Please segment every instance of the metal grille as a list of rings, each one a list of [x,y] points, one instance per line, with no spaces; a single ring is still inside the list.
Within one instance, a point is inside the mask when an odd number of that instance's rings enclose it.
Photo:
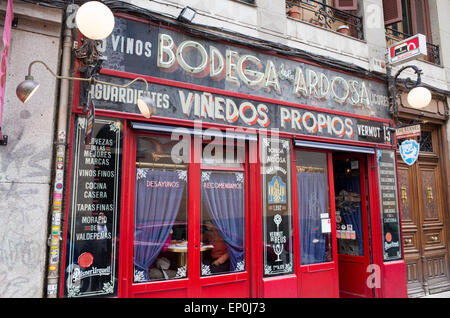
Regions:
[[[420,139],[418,140],[420,147],[420,152],[433,152],[432,133],[433,132],[427,131],[423,131],[422,130]],[[397,140],[397,149],[399,149],[401,144],[405,139],[399,139],[401,140]]]
[[[328,0],[286,0],[286,8],[287,12],[291,7],[298,6],[302,11],[300,20],[320,26],[327,29],[335,30],[339,25],[344,24],[350,26],[350,35],[360,39],[364,39],[362,17],[355,15],[348,11],[341,10],[328,4],[327,2],[334,3]],[[308,14],[309,11],[312,14]]]
[[[421,134],[420,147],[420,151],[425,152],[433,152],[432,133],[428,131],[422,131]]]

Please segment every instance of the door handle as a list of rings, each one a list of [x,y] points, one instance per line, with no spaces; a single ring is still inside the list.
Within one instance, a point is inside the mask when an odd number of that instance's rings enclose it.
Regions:
[[[433,187],[429,186],[427,188],[427,199],[430,204],[432,202],[434,198],[433,195],[432,188]]]
[[[412,243],[412,239],[410,238],[405,238],[404,241],[404,243],[408,245]]]
[[[403,186],[401,188],[401,202],[404,203],[407,201],[407,197],[406,188],[407,187]]]
[[[436,236],[431,236],[430,239],[434,242],[438,240],[438,237]]]

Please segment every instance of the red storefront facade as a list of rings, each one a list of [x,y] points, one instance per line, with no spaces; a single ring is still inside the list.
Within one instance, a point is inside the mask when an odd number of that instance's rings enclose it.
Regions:
[[[118,15],[114,34],[100,45],[105,58],[99,79],[120,84],[140,76],[148,80],[156,108],[156,114],[147,120],[139,113],[134,101],[143,92],[143,86],[120,89],[98,84],[87,87],[75,86],[70,136],[69,185],[67,195],[60,293],[62,297],[204,297],[241,298],[353,297],[376,298],[406,297],[406,277],[400,225],[395,147],[391,127],[386,83],[377,79],[353,74],[308,60],[284,56],[205,35],[197,36],[178,29],[160,26],[126,15]],[[85,142],[86,118],[83,108],[88,91],[95,105],[95,122],[91,141]]]

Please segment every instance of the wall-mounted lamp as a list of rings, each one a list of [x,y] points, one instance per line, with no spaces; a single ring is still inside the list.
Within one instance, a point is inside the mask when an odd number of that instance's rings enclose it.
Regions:
[[[101,81],[96,79],[92,77],[87,78],[67,77],[57,75],[43,62],[39,60],[31,62],[28,68],[28,75],[25,76],[25,80],[18,85],[16,89],[16,94],[19,99],[25,104],[37,90],[39,87],[39,83],[36,82],[31,74],[31,68],[35,63],[39,63],[45,66],[45,67],[55,78],[59,79],[74,80],[90,82],[103,84],[122,88],[126,88],[135,82],[139,80],[144,82],[146,86],[145,92],[137,99],[137,105],[141,113],[144,117],[149,118],[155,113],[155,107],[153,99],[150,96],[148,89],[148,83],[143,77],[138,77],[126,84],[122,85]]]
[[[183,22],[185,22],[189,23],[194,19],[196,12],[196,11],[188,6],[187,6],[183,8],[179,15],[177,19]]]
[[[102,3],[98,1],[89,1],[81,5],[76,14],[75,20],[77,27],[82,34],[86,37],[93,40],[102,40],[109,36],[113,30],[115,22],[113,13],[107,6]]]
[[[396,118],[398,115],[398,111],[397,94],[396,85],[399,80],[398,78],[401,73],[408,68],[412,68],[417,76],[416,82],[414,82],[409,78],[403,81],[405,88],[412,90],[408,93],[407,99],[408,103],[412,108],[419,109],[426,107],[430,103],[432,98],[431,93],[427,88],[422,85],[421,78],[422,71],[417,67],[413,65],[407,65],[398,70],[391,83],[390,84],[392,92],[392,96],[393,100],[391,107],[391,112]]]
[[[419,109],[426,107],[431,101],[432,98],[431,93],[426,87],[420,86],[418,86],[414,88],[408,93],[407,100],[409,105],[414,108]]]

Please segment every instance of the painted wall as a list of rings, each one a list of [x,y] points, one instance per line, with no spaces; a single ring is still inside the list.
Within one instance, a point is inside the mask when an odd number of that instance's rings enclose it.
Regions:
[[[60,32],[62,16],[60,10],[39,7],[14,0],[14,13],[18,20],[18,25],[11,31],[11,45],[8,65],[2,131],[9,137],[7,146],[0,146],[0,297],[43,297],[45,268],[50,186],[55,114],[56,80],[40,65],[34,65],[32,74],[41,85],[39,90],[27,104],[22,104],[15,95],[16,86],[23,80],[30,62],[37,59],[43,60],[53,70],[57,70],[59,62]],[[5,1],[2,1],[0,16],[5,17]],[[0,31],[3,35],[3,24]]]

